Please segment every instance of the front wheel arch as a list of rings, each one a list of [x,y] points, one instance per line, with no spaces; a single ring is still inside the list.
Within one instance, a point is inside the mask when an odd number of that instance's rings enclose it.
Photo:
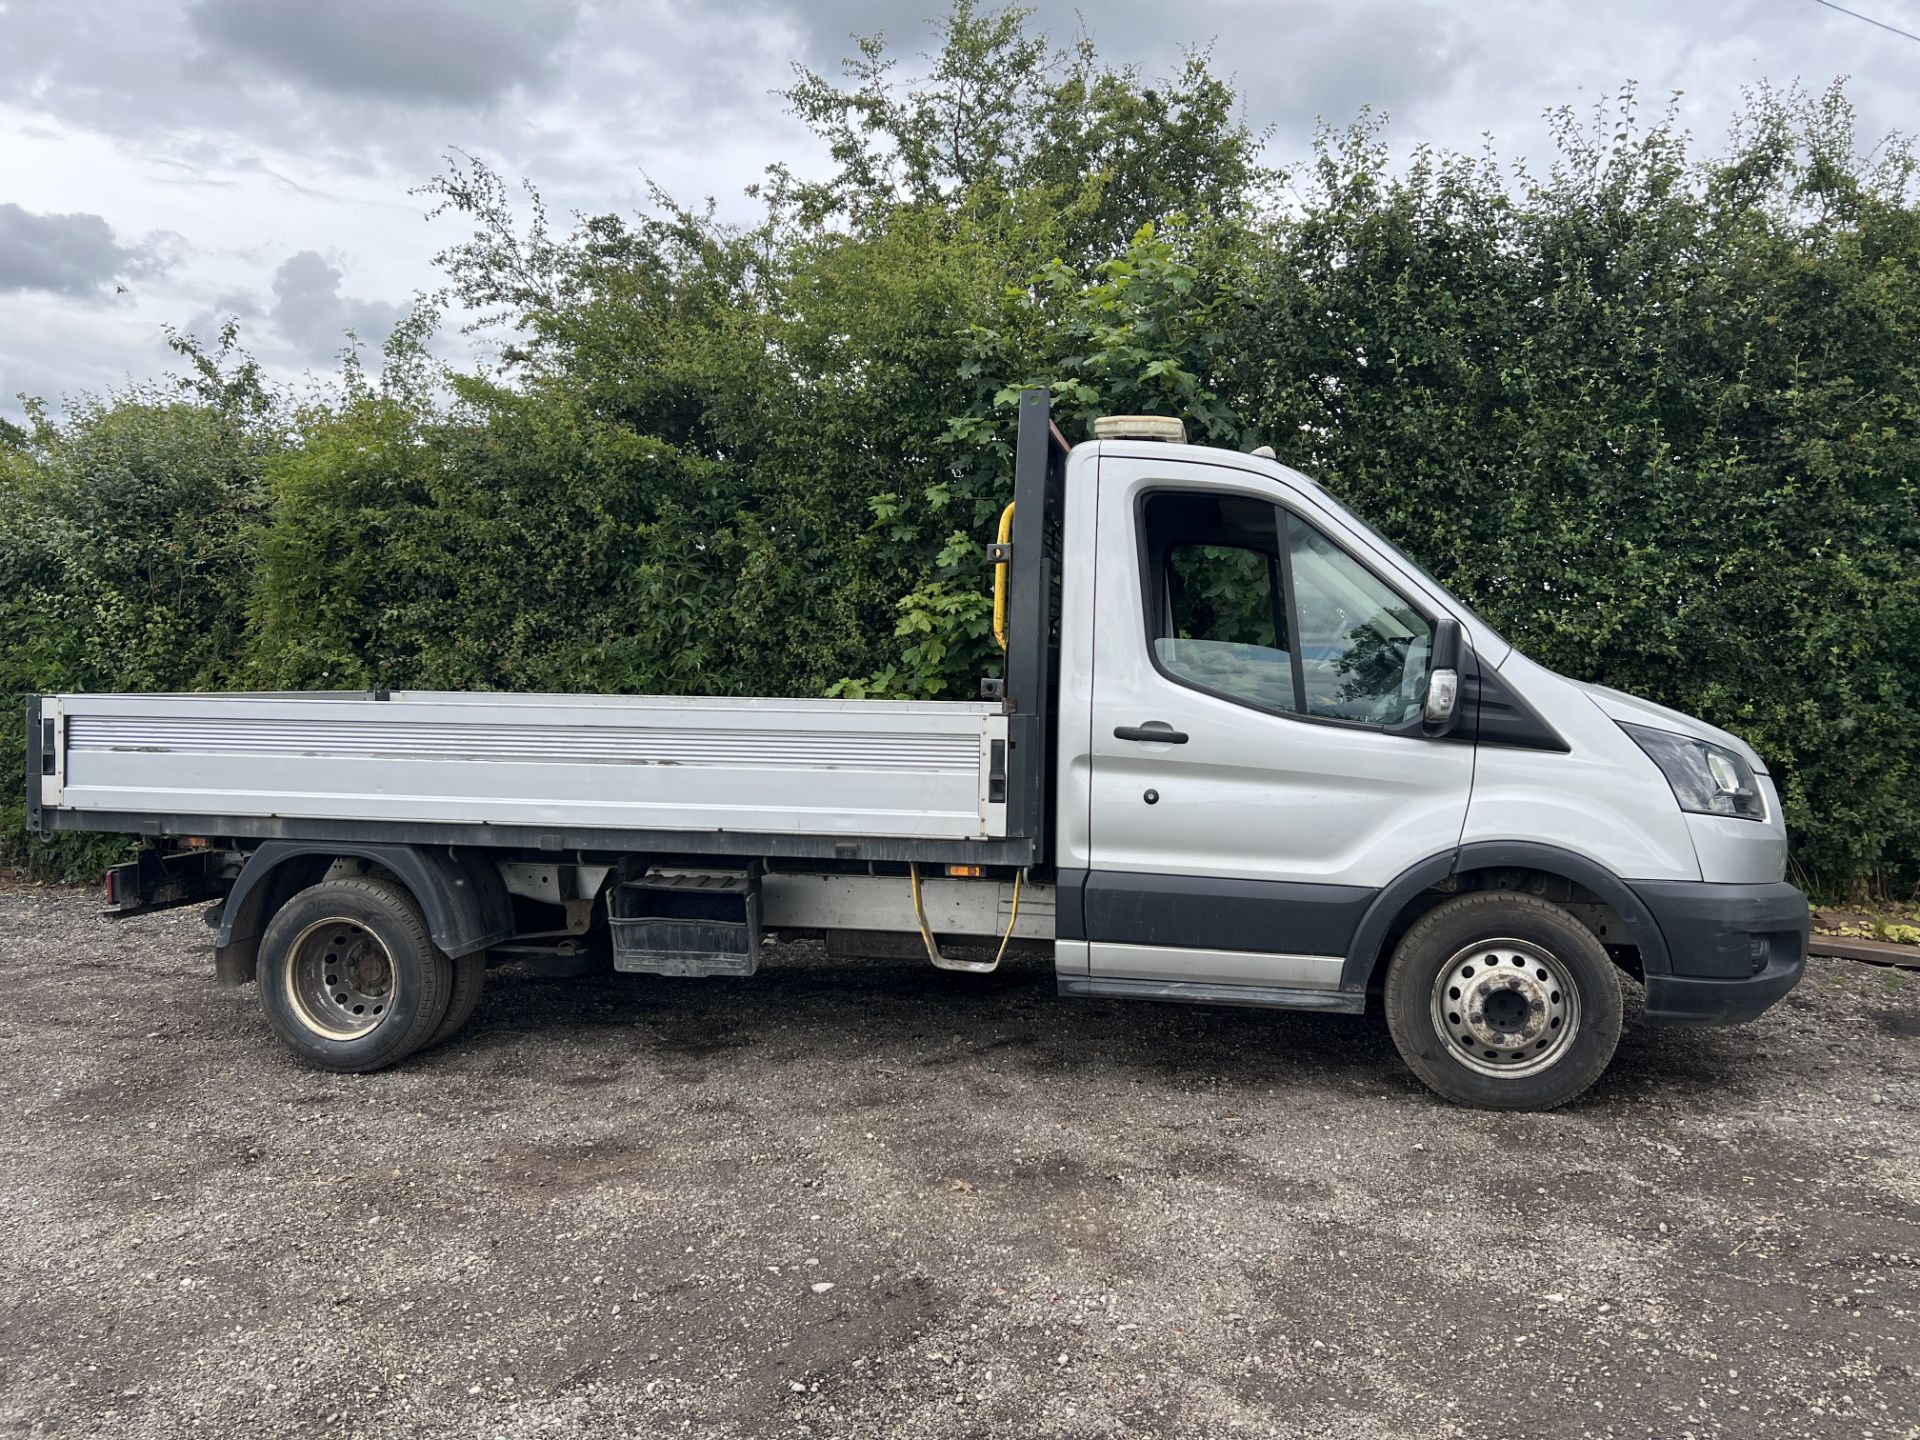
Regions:
[[[1360,993],[1378,987],[1393,946],[1425,913],[1452,896],[1433,892],[1436,886],[1494,871],[1520,871],[1547,877],[1584,889],[1618,916],[1638,955],[1643,973],[1667,974],[1671,967],[1666,941],[1649,909],[1623,880],[1599,863],[1573,851],[1533,841],[1476,841],[1426,858],[1407,869],[1381,889],[1363,915],[1344,957],[1340,989]]]

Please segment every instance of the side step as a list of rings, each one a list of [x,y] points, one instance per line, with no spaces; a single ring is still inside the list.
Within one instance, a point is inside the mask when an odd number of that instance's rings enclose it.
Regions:
[[[675,871],[651,874],[616,886],[609,894],[609,916],[615,969],[624,972],[684,976],[751,976],[758,970],[762,945],[760,874],[758,864],[746,871]]]

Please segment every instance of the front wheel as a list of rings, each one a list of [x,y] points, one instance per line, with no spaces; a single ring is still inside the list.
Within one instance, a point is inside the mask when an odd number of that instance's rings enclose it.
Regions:
[[[403,890],[378,878],[358,877],[321,882],[296,894],[276,913],[263,935],[257,979],[261,1005],[270,1024],[288,1047],[313,1064],[335,1071],[368,1072],[396,1063],[432,1038],[448,1010],[453,971],[447,956],[433,945],[417,907]]]
[[[1384,1006],[1389,1028],[1402,1059],[1427,1086],[1454,1102],[1488,1108],[1546,1110],[1567,1102],[1596,1081],[1613,1056],[1623,1023],[1619,976],[1600,943],[1584,925],[1556,905],[1528,894],[1476,893],[1445,901],[1419,920],[1400,941],[1387,974]]]

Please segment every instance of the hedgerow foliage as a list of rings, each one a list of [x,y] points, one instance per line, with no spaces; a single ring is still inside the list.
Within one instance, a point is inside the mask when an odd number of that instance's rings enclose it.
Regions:
[[[0,437],[0,690],[359,686],[958,696],[995,668],[983,547],[1010,489],[1011,405],[1021,384],[1047,384],[1070,437],[1107,412],[1179,413],[1197,438],[1232,447],[1265,443],[1340,494],[1545,665],[1661,700],[1743,733],[1775,766],[1803,872],[1822,889],[1911,887],[1920,876],[1920,505],[1920,220],[1907,148],[1861,143],[1843,94],[1755,93],[1724,154],[1696,159],[1670,118],[1640,121],[1630,91],[1588,121],[1558,116],[1556,156],[1538,172],[1426,149],[1394,162],[1373,119],[1323,137],[1297,169],[1270,169],[1232,91],[1199,55],[1163,84],[1103,63],[1086,43],[1058,52],[1017,13],[958,5],[927,73],[904,82],[874,40],[835,78],[799,71],[787,98],[833,155],[826,179],[769,170],[758,223],[731,227],[659,195],[646,215],[551,219],[483,166],[460,159],[428,187],[434,213],[466,231],[440,258],[450,294],[504,337],[497,367],[450,374],[428,358],[429,315],[396,334],[374,374],[351,361],[326,399],[295,403],[267,387],[229,337],[211,354],[185,342],[186,381],[93,400]],[[0,733],[1,822],[19,844],[22,749],[15,725]],[[94,859],[72,848],[35,853],[60,868]]]

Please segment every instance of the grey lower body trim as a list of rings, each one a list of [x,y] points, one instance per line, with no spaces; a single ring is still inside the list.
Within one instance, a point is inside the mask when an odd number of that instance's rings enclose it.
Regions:
[[[1365,993],[1290,987],[1174,982],[1061,975],[1056,979],[1060,995],[1093,998],[1130,998],[1179,1003],[1242,1006],[1349,1013],[1362,1013],[1365,1008]]]
[[[1332,990],[1338,989],[1345,958],[1338,954],[1298,954],[1176,946],[1133,944],[1096,940],[1087,945],[1090,972],[1105,977],[1133,980]]]
[[[1062,977],[1085,977],[1089,972],[1088,942],[1080,939],[1055,938],[1054,947],[1055,972]]]
[[[1369,887],[1094,869],[1088,872],[1083,889],[1084,938],[1091,941],[1154,946],[1188,946],[1211,950],[1328,955],[1346,953],[1357,926],[1378,892]]]

